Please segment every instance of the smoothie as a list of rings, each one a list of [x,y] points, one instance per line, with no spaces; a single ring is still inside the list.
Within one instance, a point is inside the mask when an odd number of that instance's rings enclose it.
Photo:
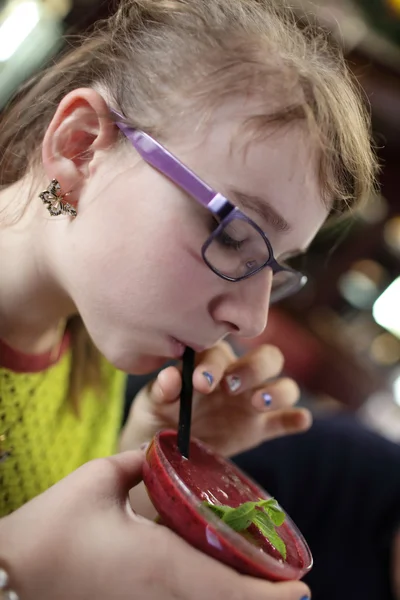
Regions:
[[[148,448],[143,473],[144,482],[151,500],[159,514],[160,521],[197,548],[243,573],[272,580],[299,579],[312,568],[312,556],[304,538],[289,517],[276,530],[286,547],[286,559],[253,524],[245,535],[233,530],[209,509],[206,504],[229,506],[235,508],[246,502],[270,498],[267,492],[258,486],[230,461],[216,454],[208,447],[196,439],[191,439],[189,459],[183,458],[178,449],[176,431],[164,431],[157,434]]]

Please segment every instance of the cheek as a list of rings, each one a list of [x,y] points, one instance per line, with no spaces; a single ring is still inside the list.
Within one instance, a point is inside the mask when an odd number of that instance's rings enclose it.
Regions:
[[[157,313],[159,309],[166,310],[204,303],[209,275],[209,271],[201,257],[201,241],[190,239],[189,230],[176,225],[176,221],[160,218],[156,221],[144,212],[137,214],[120,213],[112,211],[106,214],[82,215],[80,223],[76,222],[77,227],[74,238],[76,268],[73,269],[74,287],[74,294],[81,302],[86,301],[104,311],[118,312],[125,319],[128,312],[132,314],[134,305],[142,311]]]
[[[86,313],[94,308],[100,317],[108,321],[131,324],[143,315],[159,320],[167,312],[172,320],[176,311],[187,314],[199,309],[204,313],[215,277],[203,262],[201,255],[201,248],[208,234],[207,228],[193,209],[192,201],[157,174],[147,168],[131,177],[107,177],[107,173],[97,183],[102,190],[94,189],[88,193],[88,198],[95,198],[86,203],[75,222],[72,243],[74,247],[71,284],[78,308]]]
[[[147,249],[142,265],[137,271],[143,275],[143,265],[148,264],[147,282],[153,291],[152,297],[157,296],[164,301],[164,309],[178,309],[185,312],[205,304],[205,300],[210,287],[210,273],[202,259],[200,250],[193,242],[189,242],[186,236],[172,227],[169,231],[165,229],[162,235],[158,236],[157,245]]]

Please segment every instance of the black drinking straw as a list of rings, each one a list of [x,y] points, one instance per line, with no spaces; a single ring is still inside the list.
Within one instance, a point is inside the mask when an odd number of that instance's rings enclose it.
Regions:
[[[182,386],[180,398],[180,407],[178,433],[178,448],[182,456],[189,458],[190,437],[191,421],[192,405],[193,385],[192,380],[195,363],[195,352],[191,348],[187,347],[183,356],[182,382]]]

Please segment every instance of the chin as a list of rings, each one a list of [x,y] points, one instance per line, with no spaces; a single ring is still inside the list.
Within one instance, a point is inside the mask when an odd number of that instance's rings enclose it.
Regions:
[[[164,356],[160,356],[138,352],[137,348],[131,343],[127,343],[126,336],[120,335],[111,336],[102,331],[102,335],[96,340],[96,335],[92,338],[95,344],[106,359],[110,363],[118,369],[128,374],[137,375],[142,375],[150,373],[160,370],[170,358]]]
[[[108,361],[118,369],[128,374],[135,375],[144,375],[161,369],[168,360],[168,358],[148,355],[115,355],[105,354]]]
[[[126,372],[132,375],[139,375],[148,374],[159,370],[167,363],[168,359],[165,357],[143,356],[142,357],[138,357],[133,361],[131,361],[131,366]]]

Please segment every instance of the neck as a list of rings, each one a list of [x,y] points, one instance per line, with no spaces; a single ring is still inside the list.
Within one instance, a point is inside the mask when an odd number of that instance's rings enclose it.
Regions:
[[[25,198],[29,198],[33,181],[22,180],[0,192],[0,214],[10,215],[0,229],[0,254],[2,258],[0,272],[0,338],[13,348],[28,353],[41,353],[52,349],[59,339],[61,325],[74,311],[73,306],[54,277],[51,266],[50,253],[47,248],[48,230],[53,224],[46,216],[44,209],[39,200],[35,203],[35,198],[27,202],[25,211],[23,208]],[[21,214],[15,218],[8,207],[17,206],[21,204]]]

